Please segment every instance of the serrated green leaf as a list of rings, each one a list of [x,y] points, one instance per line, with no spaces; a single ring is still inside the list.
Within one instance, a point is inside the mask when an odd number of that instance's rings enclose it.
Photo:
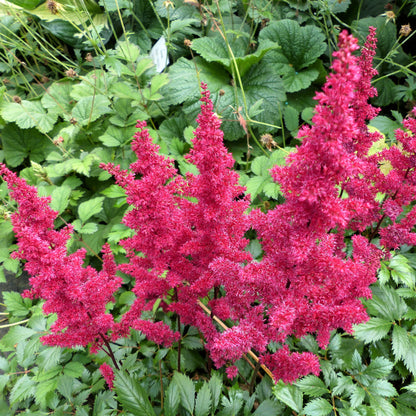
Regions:
[[[299,113],[296,109],[289,105],[288,105],[284,107],[283,114],[284,119],[286,126],[286,127],[289,131],[293,131],[297,129],[299,126]]]
[[[378,276],[380,284],[383,285],[387,283],[390,279],[390,271],[386,265],[382,262],[380,264],[380,268],[378,272]]]
[[[182,345],[186,348],[190,350],[194,350],[203,349],[203,344],[199,336],[185,336],[182,340]]]
[[[64,373],[65,374],[74,378],[77,378],[81,376],[85,369],[84,365],[78,362],[72,361],[65,365],[64,370],[63,369]]]
[[[369,397],[370,399],[370,403],[371,407],[374,412],[375,416],[399,416],[396,411],[396,410],[390,402],[383,398],[379,396],[370,395]]]
[[[350,398],[351,408],[355,408],[362,404],[364,400],[366,395],[366,391],[360,386],[356,385],[351,395],[350,394]]]
[[[106,188],[102,191],[100,193],[108,197],[109,198],[119,198],[126,197],[126,195],[125,190],[121,187],[117,185],[113,184]]]
[[[179,389],[176,383],[171,382],[166,390],[165,395],[164,408],[163,408],[165,416],[176,416],[177,414],[180,402],[180,396]]]
[[[267,400],[262,401],[258,407],[253,414],[253,416],[274,416],[278,415],[280,410],[282,410],[276,401],[273,401],[269,399],[265,399]]]
[[[213,374],[210,379],[208,383],[208,385],[211,391],[212,403],[212,413],[213,411],[214,413],[218,406],[223,384],[221,379],[220,378],[217,374]]]
[[[372,317],[368,322],[356,325],[354,325],[354,333],[357,339],[361,340],[367,343],[374,342],[386,337],[390,330],[393,322],[380,318]]]
[[[367,307],[370,313],[374,315],[378,315],[387,320],[396,321],[402,319],[403,315],[407,312],[408,308],[407,304],[404,301],[393,288],[387,286],[377,287],[377,286],[373,288],[373,295],[372,299],[367,302]]]
[[[283,19],[281,20],[272,22],[265,28],[261,31],[259,36],[260,42],[267,40],[278,43],[281,47],[279,51],[285,58],[287,67],[290,65],[297,70],[307,67],[312,64],[325,52],[326,48],[325,36],[317,26],[309,25],[301,27],[295,20]]]
[[[70,112],[71,107],[70,102],[72,99],[70,95],[72,88],[73,83],[69,82],[55,82],[49,86],[45,92],[42,97],[41,102],[44,108],[48,109],[49,113],[54,113],[63,115]]]
[[[406,329],[403,328],[396,324],[393,328],[392,337],[392,349],[395,356],[397,360],[404,358],[410,346],[410,337]]]
[[[0,343],[8,348],[14,349],[16,344],[23,341],[27,339],[36,333],[33,329],[25,327],[19,325],[11,328],[6,335],[3,336]]]
[[[310,396],[315,397],[319,397],[329,392],[328,389],[320,378],[314,375],[309,375],[300,380],[295,385],[300,388],[302,392]]]
[[[21,129],[16,125],[12,123],[7,123],[2,130],[1,138],[6,162],[10,167],[18,167],[27,157],[32,161],[39,163],[43,161],[53,145],[45,136],[35,129]]]
[[[127,375],[120,371],[115,372],[114,388],[118,401],[123,405],[123,409],[136,415],[149,416],[157,416],[148,397],[148,393],[137,381],[133,379],[131,375]]]
[[[35,383],[34,379],[25,374],[18,379],[16,383],[13,387],[10,394],[10,401],[12,404],[17,402],[22,401],[32,396],[33,398],[35,395]]]
[[[60,214],[65,210],[69,203],[70,196],[72,191],[70,187],[66,186],[62,186],[55,188],[52,192],[51,197],[52,199],[50,205],[51,208],[56,211]]]
[[[36,403],[43,407],[47,407],[53,397],[56,397],[56,391],[58,382],[58,378],[51,378],[37,384],[36,388],[36,392],[35,399]]]
[[[303,395],[300,389],[293,385],[286,385],[282,383],[279,383],[274,386],[273,392],[276,398],[288,406],[293,410],[297,412],[301,411],[303,407]]]
[[[409,347],[403,358],[403,361],[407,369],[414,375],[416,375],[416,340],[415,336],[411,336],[410,338],[409,336]]]
[[[19,316],[26,316],[30,312],[29,308],[25,303],[20,293],[16,292],[8,292],[4,291],[6,292],[2,292],[3,299],[8,311],[14,315]]]
[[[110,102],[106,96],[102,95],[94,95],[92,96],[84,97],[80,99],[74,107],[72,111],[72,116],[80,126],[85,126],[92,122],[96,120],[101,116],[109,113],[112,111],[109,106]]]
[[[209,387],[207,383],[204,383],[197,395],[195,403],[195,416],[207,416],[210,412],[212,401],[211,392]]]
[[[307,88],[311,85],[313,81],[317,79],[319,75],[319,70],[315,68],[311,67],[306,69],[297,71],[293,68],[286,69],[282,78],[283,84],[287,92],[296,92]]]
[[[375,394],[386,397],[393,397],[398,395],[397,391],[391,383],[386,380],[373,380],[368,387],[368,391],[372,393],[373,394]]]
[[[78,208],[78,213],[80,220],[84,223],[90,218],[95,215],[101,212],[103,207],[103,205],[104,197],[97,197],[81,203]]]
[[[122,127],[110,125],[107,129],[104,134],[98,137],[103,144],[108,147],[119,147],[125,145],[131,141],[136,130],[135,126],[127,127]]]
[[[195,388],[194,384],[190,378],[183,374],[176,371],[171,381],[176,384],[179,390],[180,395],[181,399],[181,404],[188,412],[192,414],[194,409],[195,395]]]
[[[393,367],[393,363],[386,358],[384,357],[377,357],[371,360],[371,362],[365,370],[364,373],[365,374],[371,377],[377,378],[386,377],[389,375]]]
[[[20,128],[24,129],[35,128],[43,133],[49,132],[54,126],[57,119],[57,115],[53,113],[51,114],[46,112],[40,101],[32,101],[22,100],[20,104],[12,102],[4,104],[1,109],[1,114],[4,119],[9,122],[15,122]]]
[[[259,194],[263,191],[264,186],[268,183],[270,183],[271,179],[263,176],[254,176],[248,180],[245,186],[246,186],[246,194],[248,194],[251,196],[251,200],[254,201],[254,200],[257,196]]]
[[[317,398],[308,403],[303,410],[304,414],[308,416],[326,416],[331,413],[333,409],[332,405],[326,400],[322,398]]]

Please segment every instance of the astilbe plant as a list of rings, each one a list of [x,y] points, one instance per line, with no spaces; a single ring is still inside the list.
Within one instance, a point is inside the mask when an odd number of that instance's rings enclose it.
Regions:
[[[236,367],[231,365],[251,349],[256,350],[262,362],[273,372],[274,378],[289,382],[309,373],[319,374],[319,359],[311,353],[290,352],[287,342],[289,335],[299,337],[315,332],[320,347],[327,346],[332,329],[340,328],[352,332],[352,324],[367,320],[366,312],[359,299],[371,297],[369,285],[375,281],[380,260],[403,243],[414,244],[416,235],[411,231],[416,222],[416,209],[411,207],[416,195],[416,121],[410,118],[404,122],[405,131],[397,131],[398,144],[369,157],[369,149],[382,136],[368,131],[366,124],[379,111],[366,102],[377,92],[371,85],[372,65],[376,42],[375,29],[371,28],[360,58],[356,56],[357,40],[345,31],[339,34],[339,47],[323,91],[315,95],[318,101],[311,126],[301,127],[298,138],[303,142],[287,159],[287,166],[272,168],[271,175],[280,183],[285,202],[266,212],[248,210],[250,201],[239,184],[232,157],[223,144],[223,136],[206,84],[202,85],[201,112],[188,160],[198,168],[198,174],[179,175],[172,160],[160,154],[143,122],[139,122],[132,146],[138,158],[126,171],[112,164],[102,165],[125,190],[131,208],[122,221],[135,232],[133,236],[122,241],[128,260],[117,268],[135,279],[134,292],[137,299],[117,323],[104,309],[121,283],[107,245],[103,251],[104,266],[101,272],[82,267],[83,250],[67,255],[66,246],[72,228],[53,231],[53,221],[56,215],[47,205],[47,199],[37,197],[35,190],[2,165],[0,170],[20,208],[12,219],[19,246],[17,257],[26,260],[25,268],[31,275],[32,295],[45,299],[44,312],[59,315],[51,334],[42,339],[50,345],[70,346],[91,344],[94,351],[101,347],[111,356],[109,340],[128,335],[131,327],[141,331],[154,342],[168,346],[180,339],[180,324],[176,331],[163,322],[144,319],[143,312],[152,309],[158,300],[165,312],[176,314],[179,323],[196,326],[206,340],[206,347],[216,367],[228,366],[227,375],[236,376]],[[254,229],[263,248],[263,259],[255,262],[247,250],[246,231]],[[222,332],[213,324],[213,315],[223,320],[231,319],[236,325]],[[100,369],[111,386],[113,378],[110,367],[106,365]],[[282,345],[274,354],[267,351],[271,340]],[[200,308],[202,300],[210,307],[211,315]],[[389,171],[379,169],[381,164],[389,164]]]

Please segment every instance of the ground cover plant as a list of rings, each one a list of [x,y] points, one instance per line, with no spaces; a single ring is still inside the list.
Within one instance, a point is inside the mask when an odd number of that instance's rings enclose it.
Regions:
[[[413,170],[415,125],[412,112],[412,56],[405,50],[413,35],[409,25],[400,26],[395,19],[413,11],[413,1],[383,8],[372,14],[365,2],[153,2],[104,2],[99,8],[88,5],[49,2],[43,5],[20,3],[18,11],[10,5],[2,27],[4,84],[2,104],[2,174],[11,187],[9,196],[4,182],[1,189],[5,203],[1,253],[4,269],[17,273],[23,267],[34,276],[28,298],[12,292],[4,294],[9,333],[1,339],[0,348],[9,355],[0,360],[3,414],[118,414],[401,415],[415,415],[414,258],[414,189]],[[171,65],[153,66],[151,47],[163,34]],[[356,40],[340,29],[347,26],[363,43],[371,25],[377,26],[378,50],[373,28],[358,58]],[[332,72],[313,106],[330,65]],[[38,30],[49,42],[39,46]],[[62,38],[59,26],[69,35]]]

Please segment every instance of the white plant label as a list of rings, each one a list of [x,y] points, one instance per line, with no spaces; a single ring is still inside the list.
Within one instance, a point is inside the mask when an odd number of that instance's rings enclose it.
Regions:
[[[150,52],[150,56],[156,66],[156,69],[159,73],[163,71],[169,63],[168,50],[167,50],[165,38],[162,36],[155,44],[152,48]]]

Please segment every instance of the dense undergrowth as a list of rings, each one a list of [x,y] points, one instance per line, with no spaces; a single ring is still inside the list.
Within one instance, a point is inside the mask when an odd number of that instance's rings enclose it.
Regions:
[[[195,254],[183,256],[195,264],[185,285],[172,279],[163,299],[156,300],[147,285],[145,297],[129,269],[126,253],[139,246],[119,244],[123,239],[133,241],[138,230],[122,220],[134,198],[127,186],[120,186],[100,164],[117,165],[126,170],[137,158],[131,147],[137,120],[146,121],[149,134],[162,153],[173,159],[180,178],[201,174],[201,165],[186,156],[194,146],[195,121],[200,109],[201,83],[206,83],[224,135],[225,146],[232,155],[239,182],[251,196],[250,212],[269,213],[288,202],[288,180],[275,182],[269,171],[274,166],[286,166],[285,158],[303,143],[304,133],[312,124],[316,91],[320,91],[331,69],[342,29],[347,29],[363,46],[370,26],[376,27],[377,49],[372,66],[378,70],[372,81],[378,94],[369,101],[381,111],[369,121],[369,132],[379,137],[367,155],[385,155],[376,161],[384,176],[399,168],[394,149],[411,161],[411,151],[399,143],[404,121],[415,104],[414,36],[416,1],[401,0],[393,3],[357,0],[279,1],[261,0],[183,1],[141,0],[61,1],[16,0],[0,3],[0,68],[2,79],[0,109],[0,161],[37,189],[40,196],[51,196],[51,208],[56,211],[55,228],[62,231],[70,223],[74,232],[66,244],[70,254],[85,249],[84,266],[102,270],[102,247],[107,242],[117,264],[124,264],[124,273],[118,272],[120,288],[103,311],[119,322],[141,295],[151,303],[138,319],[162,323],[176,334],[169,342],[154,343],[149,328],[136,322],[130,336],[107,340],[95,355],[85,347],[64,348],[43,344],[39,338],[48,334],[57,316],[42,313],[43,301],[4,291],[3,324],[11,329],[1,340],[0,414],[63,415],[250,415],[416,416],[416,274],[416,260],[411,236],[406,239],[399,223],[413,210],[414,193],[387,212],[365,230],[351,228],[343,234],[346,256],[351,256],[353,235],[361,233],[376,247],[392,250],[380,263],[377,281],[371,285],[372,297],[362,301],[371,320],[355,326],[353,334],[333,329],[326,349],[315,327],[302,337],[288,330],[283,341],[294,354],[319,357],[320,370],[289,385],[271,378],[268,366],[257,361],[258,347],[250,349],[234,364],[222,359],[228,368],[219,368],[221,353],[211,361],[205,344],[209,333],[179,317],[181,310],[169,310],[169,301],[178,303],[188,286],[193,289],[192,272],[203,269]],[[4,270],[20,276],[27,258],[9,257],[17,248],[10,217],[17,207],[4,182],[0,186],[2,218],[0,224],[0,279],[4,280]],[[229,281],[217,283],[191,304],[196,317],[206,316],[219,333],[244,319],[212,302],[235,290]],[[246,253],[260,265],[275,239],[265,243],[267,233],[263,224],[261,241],[254,227],[243,233],[247,241]],[[147,202],[151,217],[178,205],[185,212],[180,221],[204,215],[194,213],[195,194],[185,194],[168,209],[160,198]],[[378,229],[398,225],[398,246],[380,243]],[[399,198],[392,188],[374,195],[381,212],[385,200]],[[153,253],[151,268],[158,267],[156,277],[167,280],[170,272]],[[229,195],[233,213],[245,204],[244,194]],[[340,204],[353,197],[353,187],[338,186]],[[270,341],[266,352],[272,355],[282,351],[282,343]],[[408,167],[401,184],[413,185],[413,167]],[[175,226],[173,234],[187,236],[192,228]],[[234,271],[218,264],[216,271],[225,275]],[[273,316],[272,303],[264,311],[266,320]],[[339,222],[326,233],[340,234]],[[202,183],[187,183],[196,194]],[[137,179],[147,174],[137,166]],[[316,225],[304,224],[303,232]],[[288,281],[287,293],[296,280]],[[149,246],[154,239],[149,231]]]

